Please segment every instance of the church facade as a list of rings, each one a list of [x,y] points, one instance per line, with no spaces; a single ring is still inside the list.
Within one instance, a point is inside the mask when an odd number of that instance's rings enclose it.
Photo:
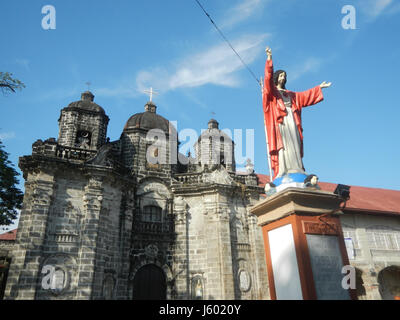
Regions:
[[[144,112],[138,113],[128,119],[119,140],[110,142],[107,136],[108,117],[103,108],[95,103],[93,93],[83,92],[80,100],[72,103],[60,111],[58,139],[37,140],[32,146],[32,155],[21,157],[19,164],[25,178],[25,196],[16,240],[13,249],[3,299],[269,299],[264,247],[261,230],[257,225],[257,218],[248,211],[258,201],[263,190],[259,185],[257,175],[251,170],[244,174],[236,173],[233,141],[219,129],[218,122],[212,118],[195,145],[196,159],[179,153],[176,129],[168,120],[157,114],[156,107],[151,101],[146,104]]]

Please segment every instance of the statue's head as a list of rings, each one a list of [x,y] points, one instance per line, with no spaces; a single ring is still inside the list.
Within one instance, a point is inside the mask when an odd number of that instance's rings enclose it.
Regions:
[[[274,72],[273,77],[274,82],[277,87],[278,84],[282,85],[280,86],[285,89],[286,80],[286,72],[283,70],[278,70]]]

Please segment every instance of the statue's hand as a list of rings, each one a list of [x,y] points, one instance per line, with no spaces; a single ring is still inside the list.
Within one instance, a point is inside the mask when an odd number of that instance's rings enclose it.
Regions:
[[[326,88],[330,87],[332,83],[331,82],[327,82],[325,81],[321,83],[320,86],[322,88]]]

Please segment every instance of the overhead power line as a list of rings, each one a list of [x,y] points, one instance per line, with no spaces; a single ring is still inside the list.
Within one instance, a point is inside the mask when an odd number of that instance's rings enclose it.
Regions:
[[[256,81],[260,86],[262,85],[259,81],[254,73],[250,68],[244,61],[238,53],[234,48],[230,42],[225,36],[222,32],[218,27],[211,17],[199,1],[200,0],[195,0],[199,6],[205,14],[209,19],[221,36],[227,43],[240,60],[241,62],[247,69]]]

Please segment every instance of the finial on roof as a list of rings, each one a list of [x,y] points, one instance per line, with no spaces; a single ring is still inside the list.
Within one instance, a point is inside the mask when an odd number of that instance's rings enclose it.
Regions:
[[[210,129],[214,128],[218,129],[219,127],[219,123],[214,119],[210,119],[208,123],[208,128]]]
[[[145,107],[145,111],[149,112],[156,113],[156,110],[157,106],[151,101],[150,101],[146,103]]]
[[[94,100],[94,96],[90,91],[86,91],[82,93],[81,96],[81,100],[88,100],[93,102]]]

